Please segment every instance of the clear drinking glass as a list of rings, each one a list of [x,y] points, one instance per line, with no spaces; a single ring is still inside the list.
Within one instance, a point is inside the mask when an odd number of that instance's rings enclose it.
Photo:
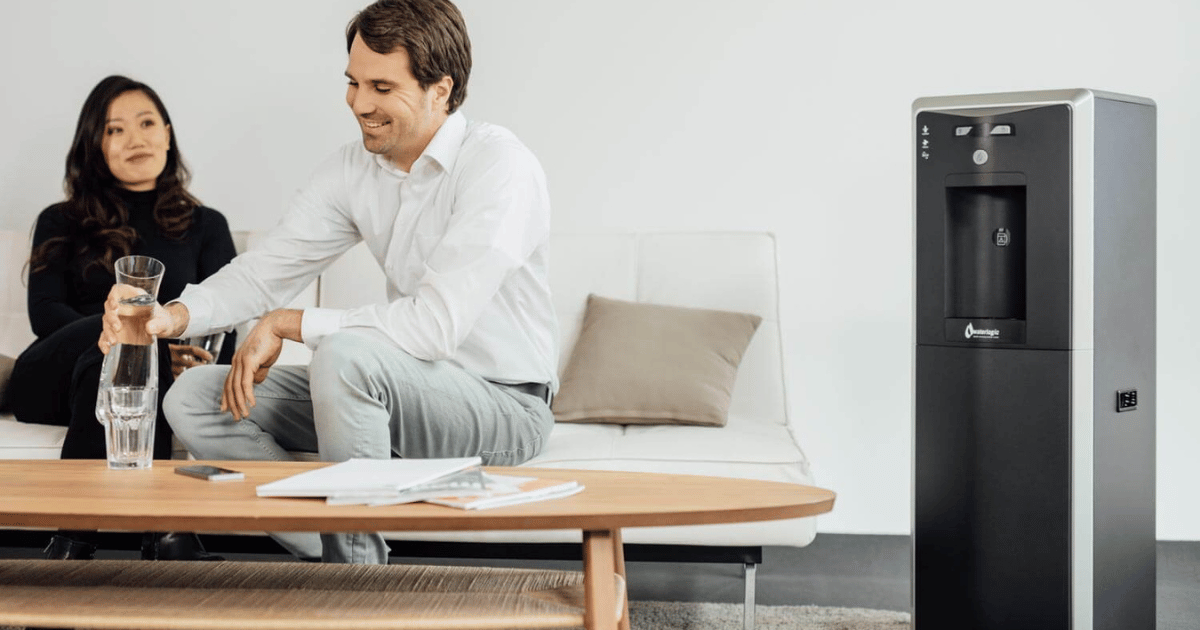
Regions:
[[[180,339],[178,344],[170,345],[173,353],[182,353],[187,361],[178,372],[193,366],[215,363],[221,351],[226,333],[221,332]]]
[[[122,325],[117,344],[110,349],[103,362],[96,408],[97,419],[105,426],[108,465],[110,469],[138,469],[151,467],[158,399],[158,351],[155,337],[146,333],[145,324],[152,315],[165,266],[159,260],[143,256],[128,256],[115,261],[116,283],[133,286],[145,293],[119,301],[118,312]]]

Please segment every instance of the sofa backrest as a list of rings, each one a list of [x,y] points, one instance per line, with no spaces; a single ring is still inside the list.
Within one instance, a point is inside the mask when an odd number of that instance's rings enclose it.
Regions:
[[[27,314],[26,300],[27,292],[25,272],[25,265],[30,253],[30,233],[4,229],[0,234],[0,354],[12,357],[17,356],[34,338]]]
[[[787,424],[778,313],[775,240],[771,234],[738,232],[694,233],[590,234],[553,234],[550,241],[551,288],[559,326],[560,352],[559,369],[560,375],[577,339],[589,293],[624,300],[752,313],[764,318],[741,363],[730,411],[730,423],[745,421]],[[363,244],[347,252],[320,277],[317,302],[322,306],[341,308],[385,300],[385,279],[378,265]]]

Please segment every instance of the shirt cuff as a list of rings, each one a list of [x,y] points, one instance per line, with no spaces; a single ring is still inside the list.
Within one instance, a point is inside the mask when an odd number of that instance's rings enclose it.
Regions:
[[[303,341],[308,348],[315,351],[321,340],[326,336],[340,329],[342,317],[345,311],[341,309],[332,309],[313,307],[303,309],[301,324],[301,336]]]
[[[197,285],[189,284],[185,288],[180,297],[168,303],[181,303],[188,309],[188,324],[179,339],[208,334],[213,314],[213,307],[208,294]]]

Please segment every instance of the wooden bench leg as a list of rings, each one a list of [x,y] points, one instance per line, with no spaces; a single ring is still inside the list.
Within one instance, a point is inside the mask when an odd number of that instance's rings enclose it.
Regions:
[[[622,603],[620,607],[620,616],[618,620],[618,630],[630,630],[630,603],[628,599],[628,592],[627,588],[625,562],[623,550],[623,542],[621,530],[614,530],[615,573],[621,579],[618,581],[621,591],[617,593],[617,596]]]
[[[628,617],[624,581],[624,559],[619,530],[588,530],[583,533],[585,607],[584,619],[587,630],[628,630]],[[622,603],[621,610],[616,609],[618,601]],[[622,592],[617,592],[619,583]]]

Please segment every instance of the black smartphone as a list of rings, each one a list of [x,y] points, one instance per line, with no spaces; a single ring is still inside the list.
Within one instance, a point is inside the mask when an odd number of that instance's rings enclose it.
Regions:
[[[243,480],[245,475],[241,472],[209,465],[191,465],[176,467],[175,472],[182,475],[213,481],[224,481]]]

